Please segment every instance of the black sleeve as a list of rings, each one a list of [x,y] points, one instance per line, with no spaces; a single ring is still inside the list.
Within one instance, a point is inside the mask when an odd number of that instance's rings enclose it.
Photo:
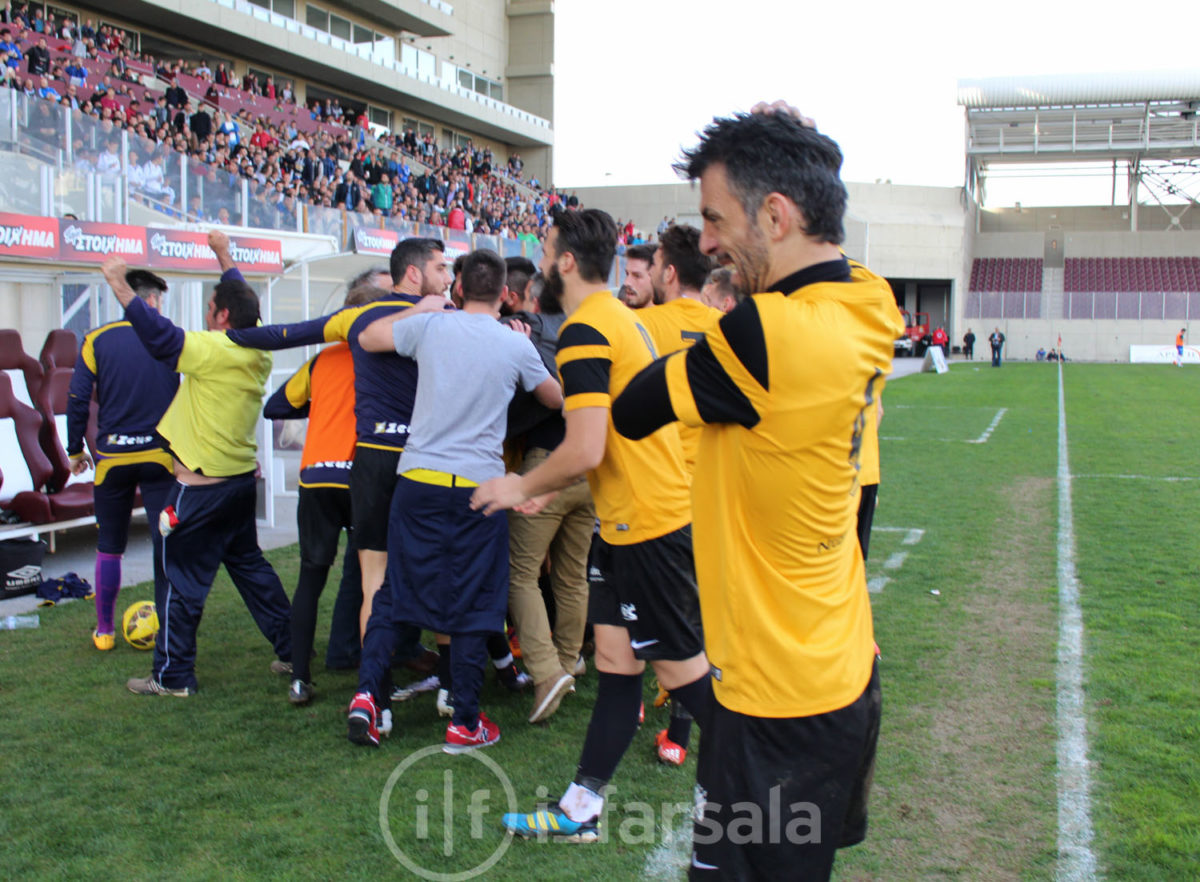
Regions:
[[[648,436],[663,426],[677,419],[671,404],[666,377],[666,358],[660,358],[641,370],[625,387],[612,404],[611,414],[614,427],[619,434],[632,440],[639,440]]]
[[[688,384],[692,392],[700,418],[706,423],[737,423],[751,429],[761,419],[749,399],[728,374],[719,362],[705,338],[686,351],[686,371]],[[765,371],[765,359],[762,366]]]

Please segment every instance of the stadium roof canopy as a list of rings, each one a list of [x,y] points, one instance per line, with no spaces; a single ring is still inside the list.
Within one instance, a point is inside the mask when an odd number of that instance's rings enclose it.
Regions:
[[[1087,74],[959,80],[958,101],[967,111],[967,155],[976,163],[1001,162],[1005,163],[1098,160],[1186,159],[1200,157],[1200,69],[1174,72]]]

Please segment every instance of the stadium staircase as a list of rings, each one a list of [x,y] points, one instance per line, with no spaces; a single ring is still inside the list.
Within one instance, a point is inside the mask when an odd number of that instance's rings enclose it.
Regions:
[[[1056,317],[1064,315],[1063,307],[1064,295],[1064,269],[1044,267],[1042,275],[1042,305],[1041,316],[1046,317]]]

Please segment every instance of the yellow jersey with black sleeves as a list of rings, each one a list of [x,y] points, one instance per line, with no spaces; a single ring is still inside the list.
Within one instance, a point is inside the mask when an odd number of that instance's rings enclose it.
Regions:
[[[724,707],[746,715],[781,718],[809,716],[837,710],[855,701],[869,682],[874,657],[872,618],[856,525],[865,410],[873,408],[891,364],[893,341],[904,329],[890,286],[881,278],[842,259],[814,265],[779,282],[778,292],[753,295],[720,320],[695,346],[661,360],[637,377],[613,406],[613,420],[620,431],[636,439],[671,418],[703,428],[692,489],[694,550],[708,657],[713,666],[715,695]]]
[[[628,545],[658,538],[685,526],[691,518],[687,480],[676,426],[669,425],[636,442],[617,435],[609,418],[603,460],[588,476],[604,541],[614,545]],[[560,329],[556,361],[563,388],[565,412],[587,407],[610,408],[611,403],[633,376],[654,360],[655,352],[650,336],[632,312],[607,291],[599,291],[587,297]]]
[[[639,311],[637,317],[650,333],[658,355],[663,356],[685,349],[704,337],[704,332],[722,317],[722,312],[697,300],[682,296],[671,301]],[[699,428],[682,424],[678,426],[688,478],[694,473],[700,433]]]
[[[261,349],[272,350],[331,342],[348,342],[352,356],[355,381],[355,415],[358,446],[401,452],[406,444],[415,396],[418,372],[416,361],[393,352],[368,352],[359,345],[358,337],[362,330],[378,319],[410,307],[421,299],[413,295],[394,293],[386,299],[342,309],[331,315],[291,324],[263,326],[229,331],[228,336],[239,345]]]

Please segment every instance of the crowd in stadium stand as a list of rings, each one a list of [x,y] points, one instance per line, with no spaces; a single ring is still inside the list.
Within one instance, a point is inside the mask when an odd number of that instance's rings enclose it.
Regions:
[[[191,199],[188,206],[178,206],[167,170],[167,155],[171,150],[210,164],[209,177],[228,185],[243,177],[249,180],[248,224],[276,228],[279,214],[295,217],[296,202],[472,232],[539,241],[548,227],[550,207],[568,200],[564,193],[523,178],[523,162],[516,152],[497,166],[491,150],[466,143],[451,149],[438,146],[431,133],[419,138],[411,129],[373,137],[364,109],[353,121],[337,99],[315,101],[300,113],[323,125],[311,131],[300,131],[296,115],[273,121],[243,105],[231,113],[189,95],[177,80],[182,74],[209,82],[208,100],[231,88],[268,99],[276,109],[295,109],[293,83],[267,77],[261,84],[251,71],[239,77],[222,62],[213,70],[203,59],[194,67],[133,52],[126,34],[116,28],[62,19],[10,2],[0,13],[0,80],[14,90],[91,115],[110,131],[125,129],[131,137],[127,166],[132,192],[162,205],[185,220],[230,222],[235,206]],[[107,145],[76,145],[75,169],[114,177],[121,173],[120,138],[112,137]],[[29,122],[34,135],[53,144],[62,136],[55,117],[36,102]],[[144,79],[139,70],[151,70],[167,85],[164,92],[137,92]],[[86,64],[110,55],[106,74],[96,77]],[[630,226],[622,228],[623,244],[639,238]]]

